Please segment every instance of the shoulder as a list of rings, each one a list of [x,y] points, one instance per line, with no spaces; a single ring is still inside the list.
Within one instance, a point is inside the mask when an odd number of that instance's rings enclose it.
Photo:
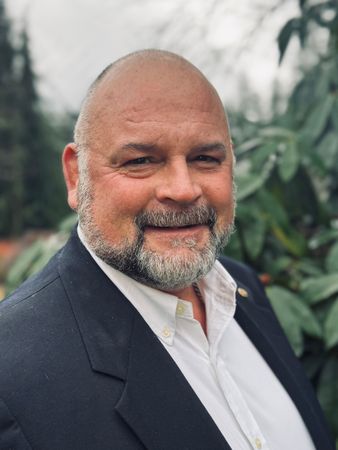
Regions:
[[[255,303],[265,306],[271,310],[271,305],[266,295],[264,287],[259,278],[255,270],[246,264],[225,256],[220,256],[219,261],[225,268],[235,281],[238,287],[243,287],[251,293]]]
[[[57,333],[63,335],[62,322],[67,316],[71,316],[70,310],[57,269],[57,254],[40,273],[29,279],[7,298],[0,302],[0,377],[2,381],[6,380],[10,382],[11,376],[16,377],[38,362],[45,353],[49,345],[50,338]]]
[[[234,278],[238,277],[242,278],[246,278],[251,276],[255,273],[254,272],[249,266],[242,262],[233,259],[226,256],[222,256],[218,259],[226,269]]]

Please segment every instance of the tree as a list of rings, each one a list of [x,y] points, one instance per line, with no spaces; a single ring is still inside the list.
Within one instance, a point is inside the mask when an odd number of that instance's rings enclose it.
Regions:
[[[1,194],[0,213],[2,219],[0,225],[0,234],[7,235],[17,235],[27,228],[42,228],[51,227],[57,223],[67,212],[63,182],[60,169],[60,153],[57,149],[61,128],[54,124],[50,125],[50,117],[41,109],[29,47],[29,41],[26,29],[22,32],[19,45],[15,47],[12,43],[10,25],[5,13],[3,0],[0,0],[0,160],[1,164],[0,179]]]
[[[41,110],[39,99],[36,89],[36,78],[32,68],[28,35],[24,29],[21,39],[22,44],[18,52],[18,58],[21,68],[18,81],[20,95],[18,103],[20,110],[20,117],[21,121],[19,133],[20,146],[24,149],[25,170],[23,172],[23,184],[25,188],[22,198],[23,202],[22,215],[22,227],[38,228],[55,226],[62,216],[69,211],[65,206],[65,194],[63,181],[60,168],[60,149],[57,137],[59,130],[54,124],[53,128],[48,121],[52,118]]]
[[[17,172],[21,172],[22,160],[22,150],[18,144],[17,137],[18,116],[17,103],[17,84],[15,70],[15,62],[16,52],[11,42],[10,29],[10,25],[5,13],[3,0],[0,0],[0,189],[2,194],[0,202],[0,214],[1,218],[0,233],[4,230],[9,228],[15,219],[15,215],[11,205],[17,204],[22,194],[21,176],[17,176]],[[16,178],[18,183],[13,183]]]

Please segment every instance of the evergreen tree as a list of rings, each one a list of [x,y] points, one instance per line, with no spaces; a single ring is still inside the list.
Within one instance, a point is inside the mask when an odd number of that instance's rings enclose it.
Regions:
[[[17,103],[17,86],[15,74],[15,50],[11,42],[10,29],[10,25],[6,15],[3,0],[0,0],[0,190],[1,194],[0,203],[0,233],[7,231],[15,231],[16,223],[14,205],[18,205],[22,194],[22,186],[19,175],[22,165],[22,150],[18,144],[17,137],[18,116]]]
[[[36,87],[36,77],[34,73],[30,51],[27,30],[22,31],[19,48],[14,47],[11,38],[11,28],[5,12],[4,1],[0,0],[0,182],[0,235],[17,235],[28,228],[44,228],[54,226],[67,212],[64,188],[60,167],[60,152],[56,148],[62,149],[59,137],[60,127],[50,125],[46,114],[42,111]]]
[[[50,126],[46,117],[42,112],[39,105],[39,99],[36,89],[36,78],[32,68],[32,63],[29,48],[29,42],[27,32],[23,31],[21,40],[22,44],[18,52],[18,56],[21,68],[19,78],[19,88],[20,92],[19,101],[21,126],[20,127],[20,146],[25,149],[25,170],[23,174],[23,184],[25,188],[23,198],[22,220],[25,227],[37,228],[42,226],[47,227],[55,225],[60,219],[60,210],[66,212],[65,205],[64,184],[61,176],[60,163],[60,152],[56,151],[57,141],[57,129]]]

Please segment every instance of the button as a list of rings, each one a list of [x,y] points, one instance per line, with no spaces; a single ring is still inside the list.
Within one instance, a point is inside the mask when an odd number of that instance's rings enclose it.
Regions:
[[[249,295],[247,291],[248,290],[244,290],[246,289],[240,287],[240,288],[237,289],[238,294],[242,297],[245,298],[247,298]]]
[[[164,329],[163,329],[161,334],[162,334],[163,337],[167,338],[171,336],[171,331],[169,327],[164,327]]]
[[[178,303],[176,311],[177,315],[181,316],[184,315],[185,311],[185,307],[182,303]]]
[[[258,438],[255,439],[255,444],[256,448],[260,450],[262,448],[262,444],[260,439]]]

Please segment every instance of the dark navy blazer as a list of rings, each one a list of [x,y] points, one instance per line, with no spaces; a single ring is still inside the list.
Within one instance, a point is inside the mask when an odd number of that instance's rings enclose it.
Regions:
[[[168,353],[139,314],[95,263],[74,232],[68,243],[39,274],[26,282],[7,299],[0,303],[0,450],[230,450],[229,446],[202,404]],[[275,317],[257,277],[246,266],[225,258],[221,261],[240,287],[245,288],[250,295],[246,298],[238,296],[236,319],[289,393],[300,413],[318,450],[333,450],[334,446],[326,427],[318,402]]]

